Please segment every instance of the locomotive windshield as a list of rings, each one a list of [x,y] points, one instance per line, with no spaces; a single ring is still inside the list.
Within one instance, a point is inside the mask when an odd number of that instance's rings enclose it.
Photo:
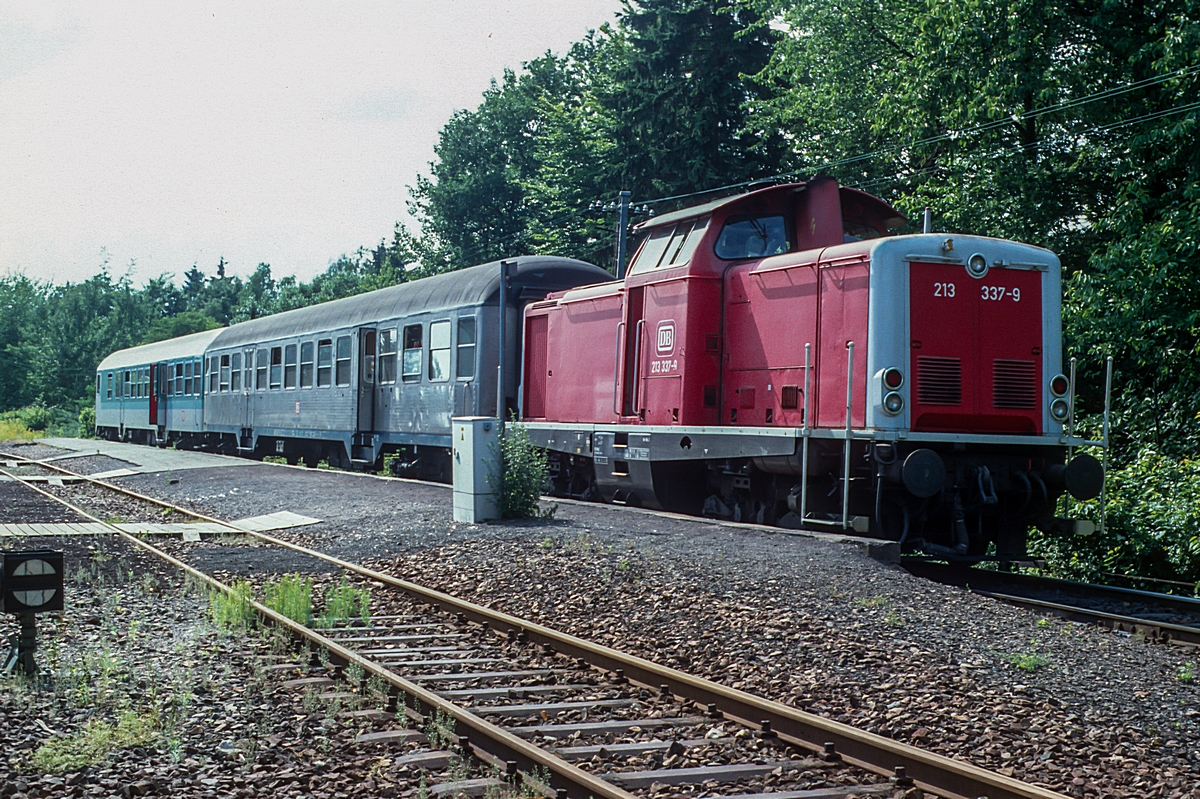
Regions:
[[[706,216],[681,221],[675,226],[666,225],[653,229],[650,235],[639,248],[629,271],[630,274],[637,274],[659,268],[679,266],[688,263],[706,230],[710,217]]]
[[[715,253],[720,259],[733,260],[760,258],[787,252],[789,248],[785,218],[777,214],[776,216],[734,216],[727,221],[715,245]]]

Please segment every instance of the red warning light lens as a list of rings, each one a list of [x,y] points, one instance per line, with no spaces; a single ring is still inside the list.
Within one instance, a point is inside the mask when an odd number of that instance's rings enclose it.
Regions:
[[[1069,389],[1069,380],[1063,375],[1058,375],[1051,379],[1050,389],[1053,394],[1058,397],[1062,397],[1066,395]]]
[[[903,385],[904,379],[903,373],[898,368],[888,368],[883,375],[883,381],[886,388],[893,391],[898,389]]]

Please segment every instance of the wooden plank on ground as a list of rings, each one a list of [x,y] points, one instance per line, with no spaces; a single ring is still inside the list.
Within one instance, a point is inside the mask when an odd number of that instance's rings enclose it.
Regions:
[[[757,779],[767,776],[777,769],[790,770],[829,767],[829,763],[817,760],[792,761],[788,760],[763,764],[741,763],[673,769],[661,769],[642,771],[604,773],[597,775],[607,781],[628,789],[646,788],[656,783],[674,786],[686,784],[699,784],[711,780],[726,782]]]
[[[683,718],[629,719],[559,724],[546,724],[534,726],[511,726],[505,728],[511,733],[522,738],[551,736],[557,738],[569,736],[577,732],[581,735],[595,735],[608,733],[619,734],[627,733],[635,729],[643,730],[695,726],[712,722],[704,717],[681,717]]]
[[[612,699],[554,703],[542,703],[473,707],[472,711],[477,715],[485,716],[494,715],[502,715],[512,717],[526,717],[539,716],[544,713],[549,715],[576,710],[585,710],[595,708],[622,708],[631,706],[634,701],[630,699]]]

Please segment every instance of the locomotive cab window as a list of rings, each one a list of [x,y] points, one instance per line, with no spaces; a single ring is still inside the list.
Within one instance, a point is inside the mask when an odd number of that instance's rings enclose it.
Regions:
[[[423,339],[422,325],[418,324],[404,327],[404,345],[402,357],[402,378],[404,382],[419,382],[421,378],[422,366],[421,362]]]
[[[458,318],[457,328],[458,338],[457,343],[456,374],[459,379],[471,379],[475,374],[476,336],[476,319],[471,317]]]
[[[690,261],[701,239],[706,232],[710,217],[705,216],[681,221],[673,227],[668,225],[661,228],[654,229],[638,250],[630,269],[630,274],[644,273],[650,270],[681,266]]]
[[[312,342],[305,342],[300,345],[300,389],[312,388],[314,383],[314,346]]]
[[[432,382],[443,382],[448,380],[450,376],[451,354],[451,326],[449,320],[432,322],[430,328],[428,379]]]
[[[294,343],[284,348],[284,389],[295,389],[297,385],[297,347]]]
[[[725,260],[736,260],[761,258],[788,252],[789,248],[786,222],[783,216],[748,216],[742,215],[730,217],[726,222],[716,243],[714,251],[718,258]]]
[[[318,387],[330,387],[332,384],[332,339],[327,339],[318,341],[317,380]]]
[[[395,384],[397,377],[397,353],[398,349],[397,330],[393,328],[379,331],[378,375],[380,384]]]
[[[351,375],[351,336],[342,336],[337,339],[335,372],[336,386],[349,386]]]

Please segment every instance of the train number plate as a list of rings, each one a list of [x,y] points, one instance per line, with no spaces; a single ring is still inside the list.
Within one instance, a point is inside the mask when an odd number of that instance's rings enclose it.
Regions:
[[[650,362],[650,374],[664,374],[673,371],[678,368],[678,359],[663,359]]]

